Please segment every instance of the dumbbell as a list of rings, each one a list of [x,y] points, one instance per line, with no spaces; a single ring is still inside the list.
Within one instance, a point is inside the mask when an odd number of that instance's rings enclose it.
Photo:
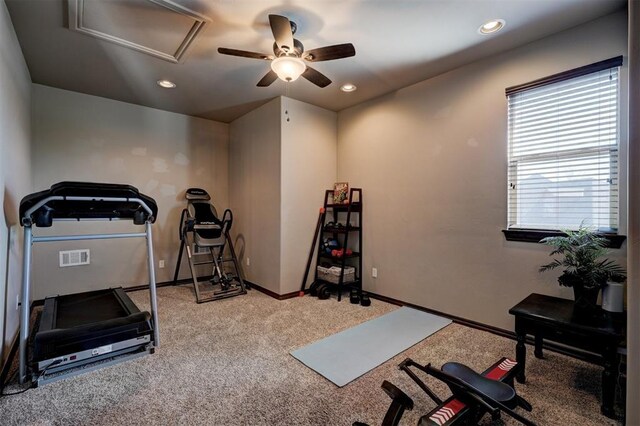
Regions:
[[[371,301],[368,295],[369,294],[363,293],[362,294],[360,302],[363,307],[367,307],[371,305]]]
[[[314,297],[317,297],[318,293],[317,294],[318,283],[315,281],[310,285],[309,290],[309,294]]]
[[[350,303],[353,304],[357,304],[360,302],[360,298],[358,294],[358,290],[356,289],[352,289],[350,293]]]
[[[330,290],[327,284],[322,284],[318,287],[317,291],[318,299],[323,300],[329,299],[330,295]]]

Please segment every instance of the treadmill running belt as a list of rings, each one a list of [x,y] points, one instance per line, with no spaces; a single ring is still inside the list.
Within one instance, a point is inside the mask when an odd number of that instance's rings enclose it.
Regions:
[[[64,312],[64,315],[57,314],[56,324],[56,328],[64,329],[97,322],[128,316],[129,314],[112,292],[97,294],[93,293],[84,293],[65,296],[59,296],[57,302],[57,313]]]
[[[39,324],[39,328],[35,334],[33,344],[33,361],[40,361],[81,351],[115,343],[129,339],[136,339],[152,333],[149,312],[141,312],[121,288],[115,288],[60,296],[46,299]]]

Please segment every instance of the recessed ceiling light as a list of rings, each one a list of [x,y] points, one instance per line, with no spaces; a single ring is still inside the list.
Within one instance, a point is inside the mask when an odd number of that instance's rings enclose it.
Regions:
[[[164,88],[171,89],[176,87],[176,84],[168,80],[164,80],[158,80],[157,83],[159,86]]]
[[[505,23],[505,20],[501,19],[494,19],[487,22],[481,26],[478,30],[479,33],[483,35],[494,33],[500,30],[504,27]]]
[[[347,83],[349,84],[346,84],[342,85],[340,89],[345,92],[352,92],[356,90],[358,88],[353,84]]]

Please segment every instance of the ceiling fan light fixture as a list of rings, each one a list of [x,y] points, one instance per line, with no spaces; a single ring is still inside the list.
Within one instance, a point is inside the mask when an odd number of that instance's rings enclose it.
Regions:
[[[157,83],[160,87],[168,89],[172,89],[176,87],[177,85],[174,83],[168,80],[164,79],[160,80],[158,80]]]
[[[352,92],[356,90],[357,88],[354,84],[348,83],[343,85],[339,88],[344,92]]]
[[[283,56],[273,60],[271,63],[271,67],[281,80],[289,82],[294,81],[306,70],[306,65],[301,58],[287,56]]]
[[[481,35],[485,35],[494,33],[500,31],[504,27],[506,23],[504,19],[492,19],[483,24],[478,30]]]

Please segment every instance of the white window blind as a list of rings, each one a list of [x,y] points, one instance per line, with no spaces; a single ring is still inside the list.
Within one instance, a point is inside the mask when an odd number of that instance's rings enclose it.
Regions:
[[[511,92],[507,88],[508,108],[508,228],[563,230],[577,228],[582,224],[604,231],[615,231],[618,227],[618,208],[619,72],[619,65],[574,77],[544,84]]]

